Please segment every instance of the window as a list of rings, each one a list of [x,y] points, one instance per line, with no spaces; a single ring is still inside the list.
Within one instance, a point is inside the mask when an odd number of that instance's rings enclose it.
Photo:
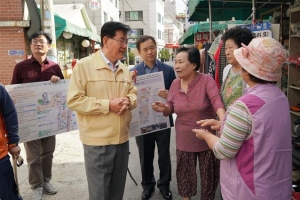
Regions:
[[[125,21],[142,21],[143,19],[143,11],[125,11]]]
[[[145,35],[143,33],[143,29],[132,29],[130,33],[129,34],[129,38],[137,38],[142,35]]]
[[[137,29],[137,36],[141,36],[144,35],[143,30],[144,29]]]
[[[108,16],[106,12],[104,12],[104,23],[108,22]]]
[[[115,7],[118,8],[118,2],[117,4],[118,0],[115,0]]]
[[[158,22],[161,23],[161,17],[162,17],[160,13],[156,13],[159,14],[157,16],[158,18]]]
[[[162,33],[159,29],[158,31],[158,39],[162,39],[161,35]]]
[[[164,24],[163,15],[162,18],[162,22],[160,23]]]
[[[110,21],[114,21],[112,17],[110,17]]]

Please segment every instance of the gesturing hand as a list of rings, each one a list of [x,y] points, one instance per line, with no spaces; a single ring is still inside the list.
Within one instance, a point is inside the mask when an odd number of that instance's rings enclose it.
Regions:
[[[154,101],[156,102],[152,103],[152,109],[157,112],[164,112],[166,108],[165,104],[159,101]]]
[[[210,126],[212,130],[217,130],[219,131],[221,127],[221,122],[214,119],[207,119],[203,120],[197,121],[197,124],[201,125],[202,127],[209,126]]]

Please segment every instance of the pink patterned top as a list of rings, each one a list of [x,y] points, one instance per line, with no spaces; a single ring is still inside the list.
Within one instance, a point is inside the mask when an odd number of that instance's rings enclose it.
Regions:
[[[216,118],[216,111],[220,108],[224,108],[220,95],[218,88],[212,77],[208,74],[199,73],[194,80],[189,83],[188,87],[187,94],[182,91],[180,83],[180,78],[175,79],[172,84],[168,95],[167,102],[167,106],[169,106],[173,112],[177,114],[177,117],[175,122],[176,138],[176,143],[177,149],[187,152],[199,152],[204,151],[209,149],[205,141],[199,140],[192,131],[192,129],[197,128],[201,128],[200,125],[196,125],[196,121],[204,119],[209,119]],[[210,131],[212,130],[209,127],[205,128]]]

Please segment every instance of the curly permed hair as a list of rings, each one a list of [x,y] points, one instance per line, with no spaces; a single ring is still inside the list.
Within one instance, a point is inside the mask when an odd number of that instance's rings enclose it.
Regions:
[[[248,45],[255,36],[249,29],[240,27],[236,26],[238,27],[235,27],[231,28],[224,33],[222,37],[222,41],[225,43],[228,39],[233,39],[239,48],[242,46],[242,43],[246,45]]]

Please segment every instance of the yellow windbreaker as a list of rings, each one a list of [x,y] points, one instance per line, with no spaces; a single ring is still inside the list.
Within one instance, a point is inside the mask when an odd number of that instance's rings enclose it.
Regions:
[[[133,84],[130,72],[126,66],[120,62],[117,71],[114,73],[104,61],[99,52],[98,52],[88,57],[84,58],[77,62],[77,63],[73,70],[68,92],[67,101],[68,107],[72,110],[76,111],[77,121],[79,128],[80,136],[82,143],[88,145],[101,146],[115,144],[120,144],[128,141],[129,131],[129,124],[132,118],[130,110],[136,108],[137,90]],[[128,97],[130,101],[129,109],[120,115],[109,111],[109,100],[112,98],[118,98],[121,97]]]

